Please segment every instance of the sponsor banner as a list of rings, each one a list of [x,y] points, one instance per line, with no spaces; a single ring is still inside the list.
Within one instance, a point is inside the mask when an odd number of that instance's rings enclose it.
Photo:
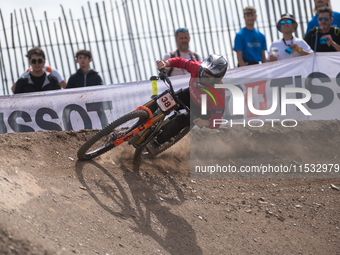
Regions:
[[[116,119],[144,104],[150,100],[152,95],[152,88],[151,81],[142,81],[122,84],[106,85],[44,92],[28,93],[6,96],[0,96],[0,133],[21,132],[33,132],[41,130],[55,130],[60,131],[64,130],[97,129],[101,129]],[[188,86],[190,75],[172,79],[173,85],[175,90]],[[163,81],[158,80],[158,94],[167,89]]]

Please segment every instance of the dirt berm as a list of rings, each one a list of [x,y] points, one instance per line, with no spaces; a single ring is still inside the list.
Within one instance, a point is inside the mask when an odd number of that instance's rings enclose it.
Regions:
[[[212,153],[219,158],[224,157],[226,163],[236,166],[276,165],[327,164],[329,171],[332,163],[334,173],[336,164],[340,164],[340,120],[299,122],[296,128],[285,128],[279,125],[260,128],[228,127],[220,130],[221,144],[209,145],[210,130],[196,129],[171,149],[151,160],[138,160],[131,145],[123,145],[91,161],[77,161],[76,152],[83,143],[97,131],[93,130],[73,132],[43,132],[0,135],[0,254],[144,254],[340,254],[340,178],[309,178],[308,172],[298,178],[247,178],[195,178],[190,178],[190,141],[202,141],[202,147],[196,148],[202,155]]]

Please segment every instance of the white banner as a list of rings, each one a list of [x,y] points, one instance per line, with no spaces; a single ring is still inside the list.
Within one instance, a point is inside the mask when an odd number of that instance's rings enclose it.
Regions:
[[[152,95],[152,88],[151,81],[143,81],[139,82],[110,85],[105,85],[71,89],[43,92],[17,94],[9,96],[0,96],[0,133],[21,132],[32,132],[42,130],[55,130],[60,131],[64,130],[97,129],[101,129],[116,119],[144,104],[150,100]],[[190,76],[174,77],[172,81],[175,90],[188,86]],[[163,82],[159,79],[158,84],[158,94],[162,93],[167,88]]]
[[[258,116],[251,113],[245,104],[245,115],[233,115],[233,102],[230,92],[226,90],[226,104],[225,119],[289,119],[301,120],[308,119],[340,119],[339,103],[340,97],[340,53],[319,53],[311,55],[277,62],[232,69],[228,70],[223,83],[237,85],[246,94],[246,87],[251,87],[253,94],[253,104],[255,109],[264,110],[271,108],[272,104],[272,87],[278,87],[278,105],[276,111],[268,116]],[[99,86],[54,91],[20,94],[8,96],[0,96],[0,133],[15,132],[32,132],[42,130],[60,130],[100,129],[118,118],[150,100],[152,93],[151,80],[131,83]],[[312,96],[311,100],[303,106],[313,115],[307,117],[293,105],[287,105],[287,116],[282,116],[280,104],[281,89],[285,87],[305,88],[311,92]],[[187,87],[190,76],[171,77],[175,90]],[[167,89],[162,81],[158,81],[158,90],[159,94]],[[297,95],[290,93],[286,98],[295,98]]]

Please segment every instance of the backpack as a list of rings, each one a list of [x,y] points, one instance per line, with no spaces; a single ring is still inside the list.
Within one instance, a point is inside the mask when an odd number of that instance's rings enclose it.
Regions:
[[[334,34],[337,36],[339,36],[340,32],[340,28],[338,27],[334,27]],[[318,27],[315,27],[315,34],[318,33]]]
[[[193,58],[192,54],[194,55],[194,59],[197,60],[198,60],[198,54],[194,52],[189,51],[189,54],[191,59]],[[171,53],[170,51],[170,58],[174,58],[175,57],[175,53],[176,51],[172,51]],[[174,68],[172,67],[171,67],[168,72],[168,76],[171,76],[171,72],[172,73]],[[180,57],[180,54],[178,49],[177,48],[177,56]]]

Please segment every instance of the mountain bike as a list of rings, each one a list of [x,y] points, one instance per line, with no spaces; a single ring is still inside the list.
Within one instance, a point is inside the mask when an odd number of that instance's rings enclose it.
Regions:
[[[98,132],[82,145],[76,154],[80,160],[90,160],[126,142],[134,147],[140,153],[142,158],[151,158],[163,152],[183,138],[190,130],[190,126],[184,128],[176,135],[162,145],[159,149],[152,153],[146,148],[146,145],[156,139],[157,135],[161,133],[164,128],[171,123],[178,114],[183,114],[178,110],[183,109],[190,115],[190,110],[178,97],[175,93],[171,82],[164,69],[159,71],[159,77],[169,88],[161,94],[153,97],[150,101],[127,114],[114,121]]]

